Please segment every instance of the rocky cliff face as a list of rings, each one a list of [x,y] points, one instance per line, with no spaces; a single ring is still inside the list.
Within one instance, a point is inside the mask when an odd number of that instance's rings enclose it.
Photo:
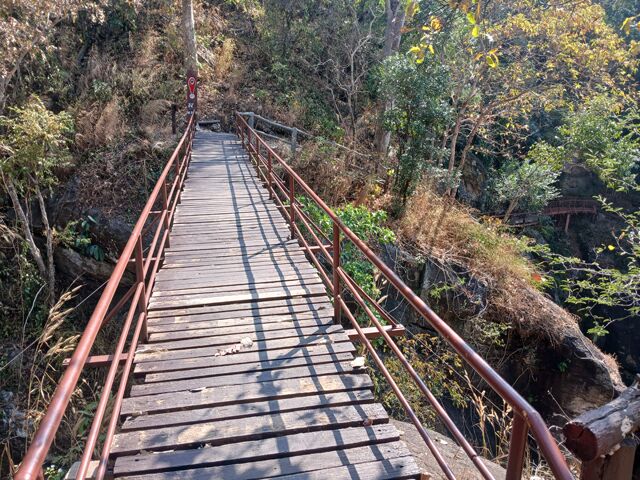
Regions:
[[[409,285],[497,370],[509,381],[552,423],[563,424],[567,419],[608,402],[624,387],[614,360],[600,351],[581,331],[575,318],[538,291],[526,285],[503,286],[500,292],[468,274],[463,265],[442,265],[432,258],[419,259],[393,245],[384,248],[384,261],[397,271]],[[398,319],[414,331],[433,331],[423,318],[419,317],[393,292],[389,292],[386,308],[395,312]],[[509,288],[518,289],[517,295],[510,295]]]

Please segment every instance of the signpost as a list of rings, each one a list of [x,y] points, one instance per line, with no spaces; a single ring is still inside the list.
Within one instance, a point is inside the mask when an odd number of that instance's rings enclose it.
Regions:
[[[193,115],[196,109],[197,103],[197,79],[196,74],[192,71],[187,72],[187,88],[188,86],[187,95],[187,109],[188,115]]]

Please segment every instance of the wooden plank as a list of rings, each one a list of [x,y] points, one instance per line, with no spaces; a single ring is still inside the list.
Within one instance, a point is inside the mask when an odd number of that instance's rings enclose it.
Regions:
[[[243,353],[286,348],[300,348],[306,346],[333,344],[339,342],[347,342],[348,338],[344,332],[331,332],[327,334],[310,335],[304,338],[296,337],[291,337],[276,339],[267,339],[256,341],[251,345],[240,347],[238,353],[232,353],[229,355],[233,356]],[[154,361],[184,359],[182,358],[210,357],[212,364],[216,356],[228,356],[222,352],[226,348],[209,346],[197,347],[193,347],[186,350],[166,350],[157,343],[152,346],[148,346],[144,352],[136,353],[135,359],[135,363]]]
[[[238,317],[289,314],[311,311],[322,311],[332,308],[328,298],[324,297],[303,297],[269,301],[251,302],[237,304],[171,309],[149,312],[149,324],[176,323],[181,320],[188,321],[193,321],[193,317],[198,316],[203,320],[211,320]]]
[[[126,415],[180,410],[185,408],[196,407],[200,408],[237,403],[246,403],[264,400],[275,400],[308,394],[329,393],[354,390],[369,389],[374,385],[368,375],[358,374],[359,375],[327,376],[320,376],[313,379],[292,379],[241,386],[233,385],[193,392],[183,392],[180,396],[172,393],[130,398],[125,398],[122,405],[121,414]]]
[[[406,334],[406,330],[403,325],[397,324],[399,325],[385,325],[383,329],[389,336],[394,337],[404,336]],[[382,337],[382,335],[377,327],[368,327],[362,329],[365,338],[370,339],[374,339]],[[345,331],[347,335],[351,341],[360,341],[361,339],[360,335],[356,329],[350,329]]]
[[[193,266],[187,269],[176,269],[162,270],[163,275],[156,276],[156,284],[162,284],[177,280],[184,282],[206,280],[211,280],[216,281],[221,278],[227,278],[228,276],[245,277],[256,275],[261,276],[269,275],[300,274],[316,273],[318,271],[309,265],[298,266],[295,262],[287,262],[285,258],[284,261],[278,262],[273,261],[249,264],[223,265],[215,267],[207,266]]]
[[[270,335],[266,332],[296,328],[308,328],[333,325],[333,318],[327,315],[323,318],[315,318],[311,315],[309,319],[300,318],[296,319],[291,316],[282,316],[279,321],[264,323],[258,318],[254,318],[252,323],[241,324],[230,327],[220,327],[218,326],[206,328],[187,328],[178,331],[162,332],[154,333],[152,330],[147,343],[174,340],[233,335],[246,335],[252,337],[258,335]],[[193,327],[192,323],[183,325]]]
[[[353,353],[356,349],[351,342],[340,342],[329,345],[324,344],[294,347],[286,346],[279,349],[275,348],[270,350],[250,352],[240,352],[236,354],[216,357],[209,356],[144,362],[135,364],[135,374],[175,371],[232,365],[238,365],[256,362],[266,362],[303,357],[313,357],[319,355],[336,355],[342,353]]]
[[[114,474],[118,476],[147,473],[193,467],[202,467],[220,465],[245,461],[256,461],[334,450],[395,441],[399,441],[399,432],[392,424],[381,424],[368,427],[353,427],[340,430],[339,437],[334,430],[295,434],[276,438],[270,438],[224,445],[199,449],[157,453],[126,457],[120,457],[115,461]]]
[[[387,480],[393,479],[397,480],[422,478],[421,471],[412,456],[404,456],[404,457],[389,459],[373,462],[361,463],[354,465],[323,469],[305,473],[274,477],[281,480],[343,480],[364,479]]]
[[[283,288],[257,289],[248,289],[236,292],[214,294],[192,295],[177,299],[152,301],[149,306],[149,309],[172,309],[191,306],[200,306],[232,303],[251,302],[259,300],[263,300],[282,299],[297,296],[316,296],[325,295],[325,290],[323,284],[318,283],[310,285],[305,285],[295,284],[291,286],[287,285]]]
[[[279,314],[265,310],[262,316],[259,311],[230,312],[238,315],[234,316],[224,312],[218,314],[219,319],[208,320],[206,319],[217,314],[207,314],[180,317],[176,317],[185,320],[168,323],[157,322],[156,324],[148,324],[148,333],[179,332],[185,332],[201,330],[220,329],[230,327],[234,327],[239,330],[246,327],[255,326],[259,323],[265,330],[272,329],[277,329],[288,324],[303,324],[300,322],[313,322],[323,325],[333,323],[332,313],[327,309],[306,309],[301,305],[298,312]],[[331,322],[326,320],[331,318]]]
[[[403,442],[389,442],[374,446],[365,446],[339,450],[331,450],[323,452],[289,457],[282,459],[271,459],[239,464],[218,466],[185,470],[179,472],[181,478],[189,480],[206,480],[214,478],[241,480],[250,480],[285,476],[297,474],[306,475],[310,472],[380,461],[390,461],[394,459],[406,457],[410,454]],[[128,477],[143,480],[166,480],[174,477],[176,472],[164,472],[152,474]]]
[[[245,419],[256,416],[265,415],[275,415],[285,412],[299,410],[361,404],[362,403],[372,403],[374,399],[373,393],[368,390],[349,391],[317,395],[310,395],[281,399],[277,401],[262,401],[240,404],[235,404],[204,408],[200,408],[171,412],[136,416],[127,418],[121,427],[121,431],[141,430],[178,425],[184,425],[208,422],[225,421],[236,419]]]
[[[270,288],[275,285],[286,285],[296,282],[301,284],[313,282],[320,279],[316,271],[310,270],[303,272],[297,272],[292,270],[288,272],[277,273],[269,272],[241,272],[224,275],[209,275],[205,280],[209,283],[204,286],[199,286],[198,282],[202,283],[202,278],[196,278],[193,282],[183,279],[164,280],[159,284],[162,288],[154,291],[152,298],[172,297],[186,294],[190,295],[202,293],[225,292],[233,291],[238,286],[245,287],[245,285],[258,285]]]
[[[244,372],[210,377],[192,378],[184,380],[175,380],[152,383],[146,383],[132,386],[130,392],[131,397],[177,392],[231,385],[243,385],[297,378],[311,378],[321,375],[332,375],[349,374],[359,371],[365,371],[360,369],[354,369],[349,362],[338,363],[333,362],[326,364],[314,364],[306,366],[267,370],[256,372]]]
[[[172,380],[181,380],[190,378],[211,377],[219,375],[225,375],[240,374],[246,372],[256,373],[269,370],[309,365],[317,365],[328,363],[344,362],[353,360],[353,355],[349,352],[322,355],[293,357],[273,360],[262,360],[255,362],[207,367],[147,374],[144,379],[145,384],[156,382],[162,382]]]
[[[244,339],[250,339],[253,343],[257,343],[288,338],[297,338],[301,339],[314,336],[327,336],[331,334],[345,333],[341,325],[330,325],[326,326],[298,327],[272,331],[267,333],[259,331],[253,334],[241,333],[233,333],[225,335],[190,338],[157,342],[140,345],[136,351],[136,355],[140,355],[148,351],[152,352],[173,350],[188,349],[202,347],[212,347],[234,345],[239,344]],[[249,349],[252,345],[244,345],[244,348]]]
[[[261,438],[312,431],[360,426],[388,422],[387,413],[381,405],[374,403],[360,404],[283,412],[277,415],[254,416],[250,422],[237,421],[236,419],[144,430],[123,432],[114,436],[112,447],[112,454],[120,455],[136,453],[142,450],[163,450],[189,447],[203,444],[218,445],[233,442],[239,442]]]

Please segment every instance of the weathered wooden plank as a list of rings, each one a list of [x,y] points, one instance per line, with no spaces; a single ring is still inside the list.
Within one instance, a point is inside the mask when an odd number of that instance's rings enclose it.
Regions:
[[[338,436],[335,431],[324,431],[294,434],[276,438],[270,438],[224,445],[199,449],[169,452],[163,452],[118,458],[115,463],[114,474],[118,476],[147,473],[193,467],[202,467],[220,465],[245,461],[257,461],[325,451],[357,447],[365,445],[399,441],[399,432],[392,424],[381,424],[368,427],[354,427],[341,429]]]
[[[317,272],[314,268],[309,265],[303,265],[299,266],[294,262],[288,262],[284,259],[280,262],[272,261],[259,263],[245,264],[231,264],[214,267],[208,266],[193,266],[188,269],[174,269],[162,270],[163,276],[158,275],[156,279],[156,285],[177,280],[184,282],[191,280],[195,281],[206,280],[219,280],[220,278],[235,277],[259,276],[298,273],[302,274]]]
[[[292,346],[282,345],[288,342],[281,342],[281,348],[274,348],[270,350],[247,352],[241,352],[231,355],[212,357],[208,355],[201,357],[196,357],[143,362],[135,364],[135,373],[139,374],[174,371],[232,365],[238,365],[256,362],[265,362],[303,357],[313,357],[319,355],[334,355],[342,353],[353,353],[356,349],[351,342],[341,342],[328,345],[324,344],[298,345]]]
[[[241,374],[246,372],[257,373],[264,371],[276,369],[282,369],[291,367],[351,361],[354,355],[345,352],[325,355],[303,356],[272,360],[262,360],[254,362],[217,366],[211,367],[211,366],[194,369],[180,370],[147,374],[144,379],[145,384],[156,382],[163,382],[173,380],[181,380],[190,378],[211,377],[221,375]]]
[[[387,480],[393,479],[397,480],[421,478],[421,471],[412,456],[405,456],[403,457],[339,467],[329,468],[296,474],[276,477],[273,478],[284,480],[343,480],[364,479]]]
[[[302,318],[295,318],[292,316],[283,316],[277,321],[268,323],[264,323],[258,318],[253,318],[253,323],[247,323],[238,325],[221,327],[219,326],[204,328],[187,328],[182,330],[158,332],[150,331],[150,335],[147,343],[151,343],[163,341],[232,335],[242,335],[252,337],[258,335],[268,335],[271,331],[295,328],[307,328],[333,325],[333,321],[332,317],[327,315],[323,318],[315,318],[310,315],[308,319]],[[185,325],[193,327],[190,323]]]
[[[274,245],[245,246],[241,247],[237,246],[230,247],[225,245],[209,246],[203,249],[188,251],[174,251],[169,248],[165,251],[165,259],[169,260],[174,259],[181,259],[197,257],[215,259],[219,259],[216,257],[241,257],[250,258],[257,255],[264,254],[273,251],[284,251],[288,250],[293,251],[303,252],[303,248],[299,246],[296,240]]]
[[[326,296],[324,297],[302,297],[277,300],[269,300],[237,304],[170,309],[159,311],[149,312],[148,317],[151,323],[159,324],[164,323],[174,323],[180,320],[191,321],[193,316],[211,315],[207,318],[201,317],[205,320],[209,320],[242,316],[281,314],[309,311],[324,310],[331,308],[331,304]]]
[[[219,445],[231,442],[240,442],[259,438],[326,429],[344,428],[388,422],[388,415],[381,405],[374,403],[363,403],[363,404],[299,410],[281,413],[277,415],[254,416],[250,422],[238,421],[234,419],[180,426],[174,426],[149,430],[131,431],[123,432],[115,436],[112,445],[112,453],[120,455],[136,453],[142,450],[158,450],[189,447],[204,444]]]
[[[127,418],[121,427],[121,431],[141,430],[178,425],[184,425],[208,422],[225,421],[236,419],[244,419],[261,415],[276,415],[283,412],[317,408],[324,408],[365,403],[372,403],[374,399],[373,393],[369,390],[356,390],[316,395],[309,395],[280,399],[276,401],[261,401],[248,403],[227,405],[137,416]]]
[[[350,374],[354,372],[364,370],[352,368],[350,362],[336,363],[332,362],[327,364],[316,364],[304,366],[279,369],[265,370],[257,372],[244,372],[210,377],[192,378],[184,380],[175,380],[153,383],[146,383],[132,386],[130,392],[131,397],[165,393],[187,391],[204,388],[211,388],[230,385],[243,385],[297,378],[311,378],[321,375],[329,375]]]
[[[304,285],[297,284],[291,285],[287,285],[283,288],[253,289],[248,288],[244,291],[214,294],[192,295],[177,299],[152,301],[149,306],[149,310],[158,309],[171,309],[192,306],[200,306],[231,303],[251,302],[258,300],[262,300],[281,299],[296,296],[314,296],[325,295],[325,290],[323,284],[317,283],[310,285]]]
[[[179,410],[192,407],[201,407],[240,403],[246,403],[264,400],[275,400],[308,394],[327,393],[355,390],[370,389],[373,385],[368,375],[360,374],[337,376],[333,375],[316,377],[312,379],[305,378],[282,380],[242,386],[233,385],[193,392],[184,392],[178,395],[172,393],[129,398],[124,399],[121,411],[121,415],[126,415]]]
[[[331,331],[326,334],[309,335],[305,337],[290,337],[274,339],[262,339],[254,342],[250,345],[240,345],[240,340],[238,340],[238,353],[229,353],[229,355],[238,355],[239,353],[256,352],[267,350],[279,349],[287,347],[292,348],[300,348],[305,346],[333,344],[339,342],[345,342],[349,339],[343,331]],[[186,349],[164,349],[160,344],[155,344],[146,347],[145,352],[136,353],[135,362],[138,363],[151,361],[174,360],[185,358],[206,357],[227,356],[223,351],[230,347],[220,346],[212,346],[193,347]]]
[[[410,455],[403,442],[390,442],[374,446],[365,446],[339,450],[331,450],[323,452],[289,457],[282,459],[271,459],[238,464],[183,470],[179,472],[181,478],[192,480],[202,480],[214,478],[232,478],[236,480],[250,480],[285,476],[297,474],[306,475],[311,472],[382,461],[389,461]],[[160,473],[128,477],[143,480],[166,480],[175,476],[175,472],[164,472]]]
[[[293,271],[279,273],[267,272],[247,272],[231,273],[219,276],[211,275],[206,278],[208,285],[199,286],[197,282],[202,282],[201,278],[196,280],[196,284],[184,279],[166,280],[162,281],[152,295],[153,299],[177,297],[181,295],[191,295],[204,293],[227,292],[244,288],[249,285],[257,285],[257,288],[285,285],[289,285],[293,283],[306,284],[321,280],[316,271],[297,272]]]
[[[276,329],[301,322],[316,322],[316,324],[326,324],[331,323],[326,319],[333,319],[332,312],[328,309],[306,309],[301,305],[297,311],[280,314],[266,311],[262,313],[253,310],[241,312],[237,312],[237,316],[223,312],[216,314],[205,314],[181,317],[186,320],[169,323],[158,323],[154,325],[148,325],[148,332],[153,334],[167,332],[184,332],[235,327],[239,329],[255,326],[259,323],[265,329]],[[218,319],[206,320],[211,316],[222,317]]]
[[[344,329],[339,325],[330,325],[326,326],[298,327],[271,331],[267,333],[263,331],[258,331],[253,334],[243,333],[233,333],[225,335],[189,338],[180,340],[168,340],[141,345],[137,350],[135,354],[140,354],[149,351],[190,349],[200,347],[210,347],[234,345],[241,343],[241,341],[248,339],[255,343],[287,338],[305,338],[313,336],[323,335],[324,336],[337,333],[344,333]],[[243,346],[249,348],[248,344]]]
[[[305,254],[301,251],[288,251],[285,249],[275,249],[248,256],[233,255],[225,257],[220,257],[210,258],[205,256],[177,257],[164,260],[163,269],[174,269],[197,268],[208,269],[219,268],[234,269],[249,267],[256,265],[275,265],[279,263],[286,265],[293,265],[307,261]],[[247,258],[251,260],[245,262]]]

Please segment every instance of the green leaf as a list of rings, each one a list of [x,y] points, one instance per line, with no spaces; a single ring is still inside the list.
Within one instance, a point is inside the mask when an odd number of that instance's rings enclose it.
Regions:
[[[474,37],[478,37],[479,35],[479,29],[478,25],[475,25],[472,30],[472,36]]]

